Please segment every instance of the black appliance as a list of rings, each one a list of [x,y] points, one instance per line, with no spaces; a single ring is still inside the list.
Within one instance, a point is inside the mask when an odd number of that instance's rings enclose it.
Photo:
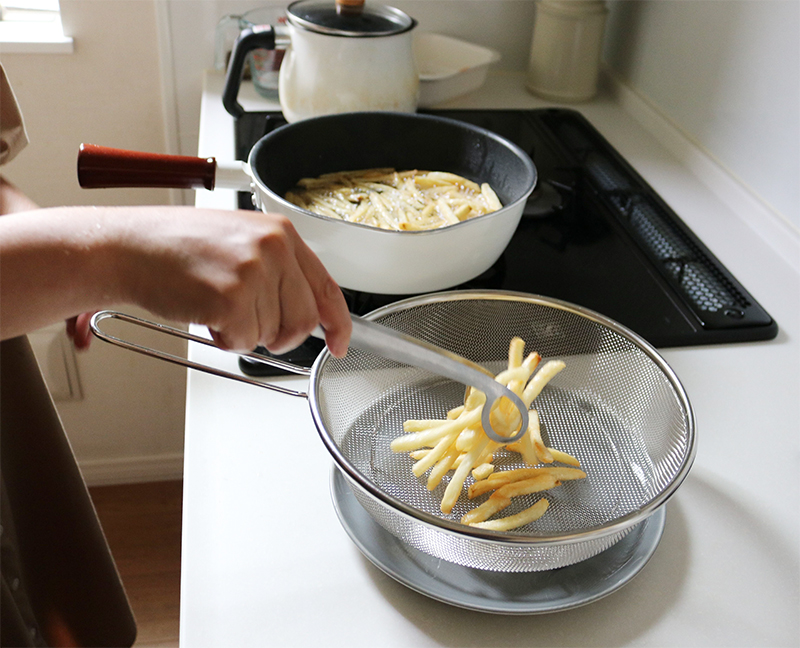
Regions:
[[[533,293],[557,298],[588,307],[622,323],[659,348],[765,340],[776,337],[778,325],[633,168],[580,113],[566,108],[523,110],[449,110],[425,111],[479,125],[516,143],[530,155],[539,173],[537,186],[526,205],[520,224],[502,257],[486,273],[456,288],[489,288]],[[235,120],[236,157],[244,161],[255,142],[273,129],[287,123],[279,112],[250,112]],[[351,312],[361,315],[409,295],[379,295],[344,290]],[[309,367],[324,345],[312,337],[302,347],[278,358]],[[259,362],[241,358],[241,370],[252,375],[274,375],[282,372]],[[239,193],[239,207],[253,210],[250,193]]]

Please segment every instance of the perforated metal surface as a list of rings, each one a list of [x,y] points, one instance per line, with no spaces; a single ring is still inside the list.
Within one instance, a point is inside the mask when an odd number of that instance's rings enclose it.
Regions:
[[[509,533],[484,532],[458,523],[462,515],[486,497],[470,501],[463,495],[449,516],[441,513],[439,506],[446,482],[432,492],[411,471],[412,459],[390,451],[390,441],[403,433],[404,419],[441,418],[463,399],[464,387],[412,367],[407,367],[352,349],[343,360],[325,354],[319,359],[310,397],[317,425],[334,458],[353,483],[357,498],[382,526],[412,546],[436,556],[466,566],[504,571],[533,571],[556,568],[588,558],[619,540],[630,528],[661,505],[685,477],[694,455],[694,428],[690,405],[676,377],[652,348],[616,324],[561,302],[502,292],[453,292],[407,300],[375,312],[369,318],[470,358],[497,373],[505,367],[510,338],[522,336],[528,351],[537,350],[545,359],[560,358],[567,364],[536,400],[546,443],[578,457],[589,477],[581,481],[567,482],[546,494],[551,506],[540,520]],[[496,471],[524,466],[517,453],[502,451],[496,455]],[[518,497],[502,515],[513,514],[533,504],[540,495]]]
[[[670,224],[670,219],[649,202],[633,200],[627,207],[630,223],[645,245],[680,286],[699,311],[706,312],[716,312],[733,307],[743,309],[749,307],[750,303],[678,229]]]

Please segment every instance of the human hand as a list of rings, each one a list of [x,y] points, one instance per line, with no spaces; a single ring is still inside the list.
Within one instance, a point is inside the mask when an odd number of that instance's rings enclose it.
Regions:
[[[326,332],[326,343],[333,356],[346,355],[352,325],[342,292],[285,216],[248,211],[211,210],[165,207],[63,207],[42,209],[0,217],[0,260],[4,281],[0,312],[0,333],[5,340],[82,312],[69,326],[77,346],[88,342],[88,318],[97,310],[121,304],[134,304],[170,320],[207,325],[220,347],[235,350],[251,350],[260,344],[278,355],[300,344],[319,323]]]
[[[250,350],[260,345],[277,354],[284,353],[302,343],[318,323],[325,330],[327,346],[333,355],[340,357],[346,354],[351,328],[350,317],[341,291],[319,260],[301,239],[288,219],[281,215],[258,212],[200,210],[192,208],[166,208],[143,211],[125,227],[126,233],[115,243],[121,246],[122,273],[118,273],[129,299],[154,313],[168,318],[207,325],[216,343],[223,348],[234,350]]]
[[[89,348],[92,338],[90,328],[90,321],[95,312],[92,312],[84,313],[70,318],[66,320],[66,331],[67,335],[72,341],[74,346],[81,351]]]

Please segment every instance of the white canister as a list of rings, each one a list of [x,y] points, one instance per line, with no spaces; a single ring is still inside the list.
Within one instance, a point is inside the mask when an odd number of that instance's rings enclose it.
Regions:
[[[588,100],[596,94],[607,9],[604,0],[538,0],[526,84],[530,91],[545,98],[560,101],[575,102]]]

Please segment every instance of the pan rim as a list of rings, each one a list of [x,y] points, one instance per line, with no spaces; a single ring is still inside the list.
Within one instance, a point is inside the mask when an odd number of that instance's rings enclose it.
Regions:
[[[438,115],[389,111],[355,111],[353,112],[324,115],[282,125],[262,137],[251,149],[247,160],[252,180],[259,189],[283,207],[323,221],[350,226],[385,235],[404,236],[428,236],[444,233],[495,217],[502,217],[526,201],[538,184],[538,170],[528,154],[518,145],[504,137],[488,129],[455,119]],[[273,190],[263,181],[257,170],[256,159],[260,154],[261,149],[267,146],[274,140],[284,136],[288,132],[317,123],[360,118],[373,118],[431,122],[444,124],[495,141],[514,154],[523,166],[528,177],[524,190],[510,202],[503,204],[501,209],[450,225],[428,230],[391,230],[334,218],[304,209],[288,201]]]
[[[648,517],[667,502],[683,482],[692,467],[697,451],[695,416],[688,396],[679,378],[659,352],[646,340],[625,326],[593,310],[565,301],[535,294],[500,290],[455,290],[410,297],[377,309],[363,316],[371,320],[402,310],[410,306],[435,302],[474,299],[522,301],[565,310],[604,325],[631,342],[651,359],[667,379],[685,414],[687,450],[673,479],[636,510],[608,522],[571,533],[545,533],[533,536],[526,536],[471,527],[456,521],[427,513],[405,503],[385,492],[363,475],[343,454],[327,431],[319,408],[320,380],[326,363],[333,359],[326,347],[318,357],[311,369],[308,400],[315,426],[323,442],[337,465],[354,485],[398,514],[439,532],[445,532],[473,540],[485,541],[511,547],[538,547],[570,545],[597,540],[623,532]]]

